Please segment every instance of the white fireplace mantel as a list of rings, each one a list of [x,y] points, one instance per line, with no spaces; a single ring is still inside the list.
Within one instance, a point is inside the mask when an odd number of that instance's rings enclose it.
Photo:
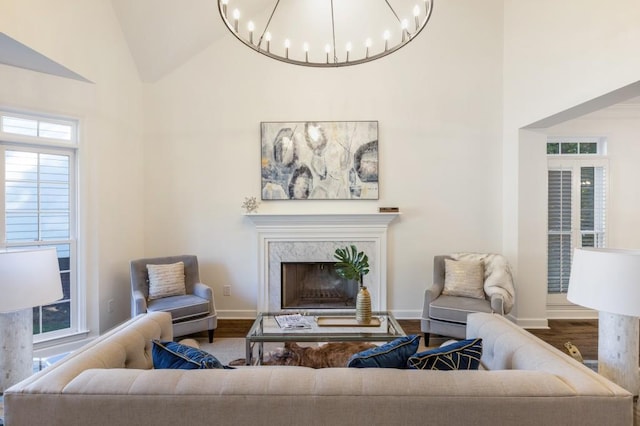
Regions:
[[[337,247],[343,247],[348,244],[354,244],[366,252],[370,260],[370,273],[364,277],[364,283],[371,293],[373,310],[386,310],[387,282],[387,231],[389,225],[400,213],[295,214],[269,214],[251,213],[244,216],[255,225],[258,236],[258,290],[257,311],[262,312],[281,310],[280,279],[280,261],[334,261],[333,255]]]
[[[281,226],[290,227],[310,226],[314,227],[331,226],[382,226],[386,228],[395,218],[399,216],[399,213],[355,213],[333,214],[269,214],[252,213],[244,215],[258,227],[277,227]]]

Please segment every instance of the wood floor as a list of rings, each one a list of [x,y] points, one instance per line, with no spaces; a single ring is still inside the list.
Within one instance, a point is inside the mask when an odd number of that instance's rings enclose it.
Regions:
[[[567,342],[571,342],[577,347],[585,360],[593,360],[597,358],[598,325],[597,320],[549,320],[549,329],[540,330],[532,329],[528,331],[555,347],[568,354],[567,350],[563,345]],[[245,337],[254,320],[242,320],[218,319],[218,327],[215,332],[215,337]],[[406,334],[420,334],[420,320],[398,320]]]
[[[567,353],[564,343],[569,342],[576,346],[585,360],[596,360],[598,353],[597,347],[598,337],[598,320],[548,320],[550,329],[532,329],[528,331],[555,347]]]

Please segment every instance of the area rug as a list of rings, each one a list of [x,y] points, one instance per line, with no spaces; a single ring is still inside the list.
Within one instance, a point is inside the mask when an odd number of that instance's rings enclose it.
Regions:
[[[246,356],[246,344],[244,338],[215,338],[212,344],[205,338],[200,339],[196,339],[201,349],[214,355],[219,361],[225,365],[228,365],[232,361],[237,360]],[[270,352],[275,351],[283,347],[283,343],[272,343],[264,343],[263,349],[265,356]],[[257,355],[257,347],[254,352],[254,356]],[[310,345],[318,345],[315,343],[311,343]]]
[[[198,338],[197,341],[201,349],[214,355],[219,361],[225,365],[229,365],[232,361],[237,360],[241,358],[245,358],[246,350],[245,338],[215,338],[212,344],[205,338]],[[264,351],[265,357],[271,352],[281,350],[283,343],[273,343],[269,342],[264,344]],[[321,342],[319,343],[299,343],[300,346],[316,346],[324,344]],[[418,350],[419,352],[427,349],[424,345],[422,338]],[[430,342],[432,347],[436,343],[442,342]],[[257,355],[257,347],[254,352],[254,356]],[[382,345],[382,342],[377,343]]]

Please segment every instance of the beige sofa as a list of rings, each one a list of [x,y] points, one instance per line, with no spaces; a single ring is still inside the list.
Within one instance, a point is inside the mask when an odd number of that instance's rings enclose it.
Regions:
[[[171,320],[169,314],[155,313],[137,317],[97,339],[58,363],[7,390],[5,394],[6,426],[61,425],[99,426],[104,425],[362,425],[550,425],[601,426],[632,425],[632,395],[501,317],[490,314],[470,314],[467,328],[469,337],[482,337],[484,345],[483,363],[485,371],[435,371],[333,368],[316,370],[303,367],[245,367],[234,370],[152,370],[150,339],[172,339]]]

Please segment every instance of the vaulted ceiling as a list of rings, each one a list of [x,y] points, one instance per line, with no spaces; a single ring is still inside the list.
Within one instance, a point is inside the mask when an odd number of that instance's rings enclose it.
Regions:
[[[148,83],[157,81],[181,66],[220,38],[229,35],[218,14],[217,0],[190,0],[186,1],[164,0],[111,0],[115,12],[135,63],[141,80]],[[0,63],[31,69],[69,78],[84,80],[84,78],[6,36],[0,42],[6,43],[0,53]],[[640,96],[619,103],[640,107]],[[254,9],[264,8],[264,2],[256,0],[252,5]]]
[[[220,37],[226,29],[218,23],[219,17],[216,0],[190,0],[186,1],[164,0],[111,0],[133,58],[137,66],[141,80],[145,82],[152,82],[156,81],[180,66],[207,47],[215,40]]]

